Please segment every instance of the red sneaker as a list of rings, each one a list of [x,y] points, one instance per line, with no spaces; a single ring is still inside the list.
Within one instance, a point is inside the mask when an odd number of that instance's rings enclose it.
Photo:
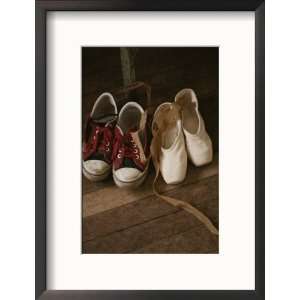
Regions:
[[[104,93],[99,96],[94,105],[91,113],[88,118],[84,134],[83,149],[83,173],[85,177],[92,181],[99,181],[105,179],[110,174],[112,166],[113,135],[113,133],[117,118],[117,107],[114,99],[112,95],[108,93]]]
[[[146,128],[147,114],[139,104],[135,102],[129,102],[124,105],[119,114],[118,122],[115,128],[115,133],[113,153],[113,177],[115,182],[118,187],[137,187],[143,182],[147,175],[150,158],[150,153],[147,138],[147,132]]]

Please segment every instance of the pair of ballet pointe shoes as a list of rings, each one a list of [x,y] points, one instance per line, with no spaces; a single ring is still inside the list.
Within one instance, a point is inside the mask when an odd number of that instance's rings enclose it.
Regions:
[[[166,102],[161,104],[155,112],[152,124],[152,129],[153,139],[151,147],[152,158],[158,165],[161,174],[164,180],[168,184],[177,184],[181,182],[185,179],[187,173],[188,159],[197,167],[207,164],[212,161],[213,155],[212,144],[211,140],[206,131],[204,122],[198,110],[198,101],[195,92],[191,89],[183,89],[176,95],[174,103]]]

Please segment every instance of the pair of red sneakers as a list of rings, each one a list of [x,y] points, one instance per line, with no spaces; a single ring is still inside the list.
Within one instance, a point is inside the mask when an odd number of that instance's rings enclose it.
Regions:
[[[100,181],[108,177],[112,171],[113,178],[117,186],[122,187],[137,187],[143,182],[147,175],[149,163],[149,146],[146,128],[147,114],[141,106],[135,102],[129,102],[124,105],[119,113],[113,96],[109,93],[104,93],[98,97],[88,118],[85,128],[83,146],[83,173],[90,181]]]

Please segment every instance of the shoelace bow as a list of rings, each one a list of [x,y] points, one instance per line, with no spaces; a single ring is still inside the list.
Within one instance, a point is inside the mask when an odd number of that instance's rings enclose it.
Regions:
[[[135,144],[130,133],[127,133],[123,135],[116,129],[115,131],[113,155],[113,162],[117,159],[123,158],[136,159],[138,158],[137,154],[138,152]]]
[[[160,170],[160,159],[160,155],[162,140],[162,134],[172,122],[176,122],[176,121],[180,115],[180,108],[177,104],[172,104],[170,111],[164,111],[164,118],[159,118],[159,114],[156,118],[153,132],[153,136],[152,141],[150,148],[152,159],[156,172],[155,177],[153,183],[153,191],[156,196],[164,200],[170,204],[174,206],[185,210],[193,215],[207,227],[209,231],[213,234],[218,235],[218,230],[213,224],[208,217],[199,210],[187,202],[171,197],[162,194],[157,190],[156,185],[157,180],[159,176]]]
[[[91,122],[90,120],[88,125],[90,130],[91,130],[91,134],[90,136],[84,145],[84,149],[83,150],[85,158],[89,157],[93,154],[94,154],[99,150],[104,153],[105,152],[109,152],[111,147],[111,142],[113,138],[112,129],[108,126],[103,125],[105,124],[96,124]]]

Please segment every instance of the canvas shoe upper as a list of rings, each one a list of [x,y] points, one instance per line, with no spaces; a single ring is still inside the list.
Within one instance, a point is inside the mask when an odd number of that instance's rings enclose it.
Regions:
[[[167,184],[176,184],[181,182],[185,179],[187,170],[187,155],[185,145],[184,136],[182,130],[181,120],[178,106],[174,103],[165,102],[158,107],[154,115],[152,125],[152,132],[157,143],[154,155],[158,157],[159,163],[159,168],[163,178]]]
[[[149,147],[147,139],[146,123],[147,119],[147,114],[139,104],[135,102],[129,102],[124,105],[119,114],[118,122],[115,128],[115,133],[113,155],[113,177],[116,184],[120,187],[137,187],[143,182],[147,174],[149,162]]]
[[[112,161],[113,139],[113,132],[117,117],[117,107],[112,95],[108,93],[102,93],[97,99],[89,116],[88,117],[84,133],[83,150],[83,173],[89,180],[96,181],[102,180],[108,176],[111,170]]]
[[[212,161],[213,155],[212,143],[210,138],[205,128],[204,120],[200,114],[198,108],[198,101],[195,92],[191,89],[182,89],[175,97],[175,101],[181,108],[182,126],[185,137],[186,145],[188,156],[191,162],[196,166],[200,166],[208,163]]]

